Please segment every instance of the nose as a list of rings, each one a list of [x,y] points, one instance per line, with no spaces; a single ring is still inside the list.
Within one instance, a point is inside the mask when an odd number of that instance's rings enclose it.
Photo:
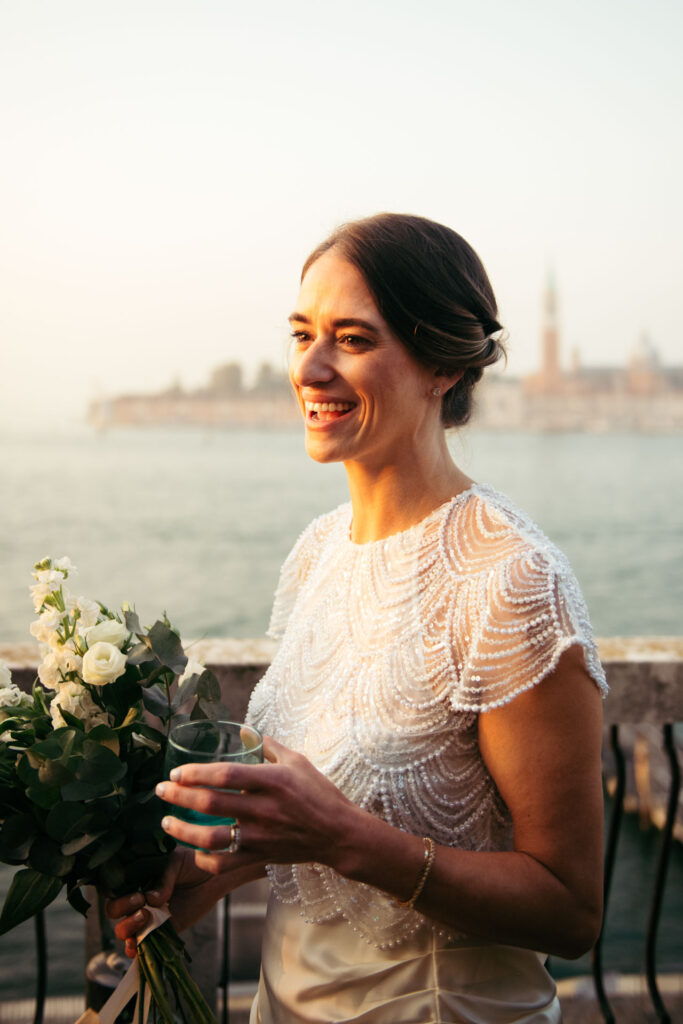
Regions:
[[[317,383],[325,383],[331,381],[335,375],[335,371],[329,348],[325,343],[323,338],[317,338],[305,345],[295,345],[290,356],[289,372],[292,383],[298,387],[312,386]]]

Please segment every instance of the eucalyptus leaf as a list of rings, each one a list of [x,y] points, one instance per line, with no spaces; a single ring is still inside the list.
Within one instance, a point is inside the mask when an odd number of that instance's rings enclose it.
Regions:
[[[149,661],[154,660],[155,656],[148,644],[141,642],[130,649],[126,654],[128,664],[135,665],[139,665]]]
[[[66,856],[73,856],[94,843],[100,837],[102,833],[86,833],[75,838],[61,845],[61,853]]]
[[[220,701],[221,695],[221,689],[218,680],[213,672],[206,668],[202,673],[198,682],[197,691],[198,697],[212,701]]]
[[[16,873],[6,897],[0,917],[0,935],[9,931],[25,920],[29,919],[52,902],[63,886],[62,879],[49,876],[30,867]]]
[[[65,876],[73,868],[76,857],[63,854],[60,844],[47,837],[43,837],[32,845],[29,857],[29,866],[46,875],[61,877]]]
[[[180,638],[176,632],[163,622],[157,621],[148,632],[148,636],[152,649],[163,665],[169,668],[176,674],[181,674],[186,667],[188,659],[184,652]]]
[[[183,682],[178,688],[173,698],[172,705],[174,710],[196,695],[198,683],[201,677],[201,673],[195,673],[183,681]]]
[[[7,818],[4,822],[0,831],[0,859],[10,858],[17,862],[23,862],[27,857],[38,830],[38,825],[33,815],[26,813],[20,813]]]
[[[59,803],[50,810],[45,823],[45,829],[50,837],[60,842],[65,843],[70,841],[86,832],[94,814],[82,804],[74,803]]]
[[[167,718],[170,713],[168,702],[165,695],[156,688],[151,688],[142,690],[142,699],[144,707],[153,714],[163,719]]]
[[[43,785],[39,784],[29,786],[26,791],[26,795],[30,801],[45,809],[51,809],[60,799],[60,788],[52,786]]]
[[[229,712],[226,706],[219,701],[216,701],[200,698],[197,703],[203,712],[206,718],[215,721],[224,720],[229,720]]]
[[[67,890],[67,900],[72,907],[84,916],[86,916],[91,904],[84,897],[81,889],[79,886],[75,886]]]
[[[97,847],[91,855],[88,861],[88,868],[93,869],[102,865],[121,849],[126,841],[126,833],[119,831],[115,831],[103,837]]]
[[[85,731],[85,725],[83,721],[60,706],[60,713],[65,723],[70,726],[84,733]]]
[[[132,610],[127,610],[124,614],[126,628],[132,633],[138,634],[142,633],[142,628],[137,613]]]

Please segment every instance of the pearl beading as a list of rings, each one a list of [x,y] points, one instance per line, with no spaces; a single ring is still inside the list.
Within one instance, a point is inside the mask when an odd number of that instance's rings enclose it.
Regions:
[[[350,540],[351,510],[348,504],[314,521],[300,537],[282,568],[269,633],[283,639],[273,663],[252,694],[247,720],[286,745],[303,753],[355,803],[405,831],[468,850],[510,849],[512,842],[512,821],[480,755],[477,740],[477,714],[505,704],[549,675],[568,646],[582,644],[587,669],[603,693],[607,690],[583,599],[567,559],[512,502],[485,485],[474,485],[407,530],[380,541],[359,545]],[[398,945],[424,927],[445,933],[413,908],[403,908],[382,891],[344,878],[323,864],[269,865],[275,896],[283,902],[297,904],[305,919],[318,923],[341,916],[368,941],[382,948]]]

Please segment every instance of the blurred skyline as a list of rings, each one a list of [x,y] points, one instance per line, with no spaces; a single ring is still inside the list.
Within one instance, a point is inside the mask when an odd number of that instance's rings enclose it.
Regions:
[[[417,9],[403,0],[243,5],[226,0],[59,0],[0,0],[0,129],[4,143],[0,174],[0,424],[53,425],[82,418],[91,399],[124,391],[157,391],[179,378],[187,388],[202,384],[216,365],[238,359],[252,374],[263,361],[284,366],[288,316],[297,294],[299,269],[308,251],[340,221],[388,209],[426,215],[450,225],[471,241],[489,271],[509,337],[510,374],[529,372],[538,362],[542,291],[550,268],[558,285],[563,352],[578,347],[583,362],[623,364],[645,330],[666,364],[683,362],[677,319],[683,263],[683,218],[680,197],[683,8],[672,2],[578,0],[574,3],[426,0]]]

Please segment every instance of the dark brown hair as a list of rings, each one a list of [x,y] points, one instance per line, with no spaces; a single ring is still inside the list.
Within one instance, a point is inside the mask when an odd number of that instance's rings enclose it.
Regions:
[[[456,232],[440,224],[418,216],[384,213],[342,225],[314,250],[303,265],[302,279],[313,262],[333,247],[361,272],[384,320],[417,361],[443,375],[462,373],[461,379],[442,398],[442,421],[447,426],[463,425],[471,416],[473,387],[482,376],[483,369],[506,354],[500,337],[491,337],[502,332],[494,293],[482,263],[470,245]]]

